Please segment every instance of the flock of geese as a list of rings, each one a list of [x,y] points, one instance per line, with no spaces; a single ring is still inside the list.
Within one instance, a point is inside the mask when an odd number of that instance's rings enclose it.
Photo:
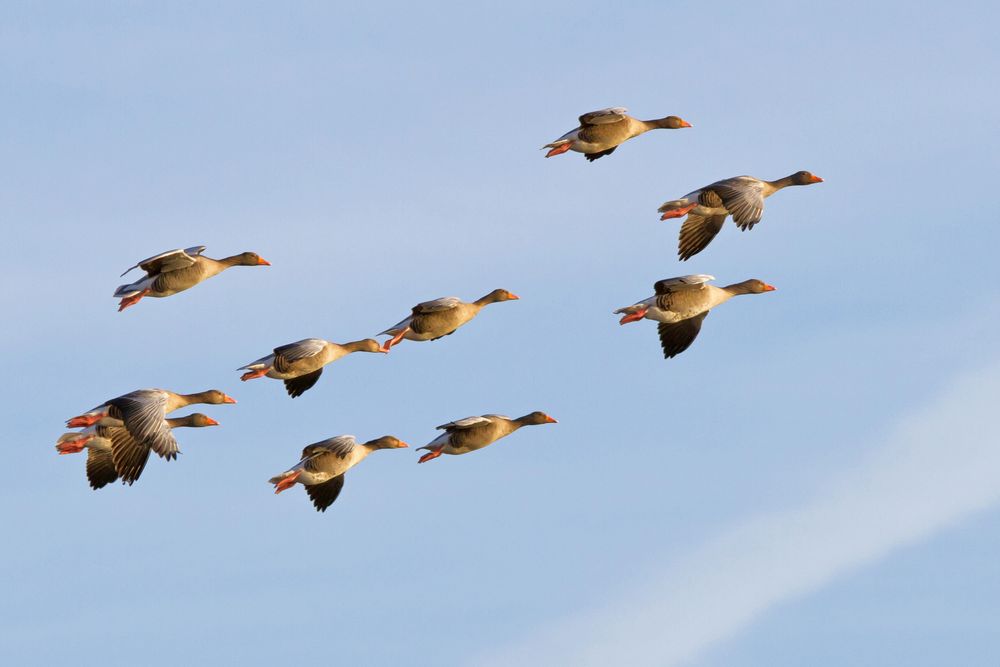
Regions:
[[[219,422],[200,412],[170,419],[166,415],[192,404],[235,404],[235,399],[216,389],[184,395],[162,389],[140,389],[111,399],[67,421],[67,426],[78,430],[61,435],[55,447],[60,455],[87,451],[86,476],[95,491],[119,479],[129,486],[139,478],[152,452],[165,459],[174,460],[180,450],[173,433],[174,428],[216,426]],[[519,299],[506,289],[497,289],[469,303],[453,296],[418,303],[403,320],[376,335],[389,337],[381,345],[375,338],[339,343],[313,337],[276,347],[272,352],[239,368],[242,381],[265,377],[283,381],[289,397],[298,397],[315,385],[327,365],[353,352],[386,353],[404,340],[419,341],[438,340],[473,320],[486,305]],[[682,262],[704,250],[720,231],[729,215],[741,230],[751,229],[763,217],[764,199],[787,186],[820,183],[822,179],[804,170],[771,182],[744,175],[721,180],[660,205],[661,220],[686,217],[680,229],[678,254]],[[754,278],[722,287],[707,284],[715,277],[701,274],[662,279],[654,284],[654,295],[618,310],[621,325],[646,319],[656,321],[664,358],[677,356],[692,344],[710,310],[737,295],[765,293],[776,288]],[[325,511],[337,498],[343,487],[345,473],[375,450],[407,448],[408,444],[391,434],[361,443],[353,435],[339,435],[304,447],[299,462],[269,480],[277,494],[301,483],[318,511]],[[139,267],[146,275],[115,290],[121,312],[147,297],[160,298],[180,293],[234,266],[269,266],[269,262],[251,251],[215,260],[204,255],[204,245],[165,252],[141,261],[124,272],[122,276]],[[573,150],[591,161],[613,153],[623,142],[651,130],[690,128],[691,124],[676,116],[646,121],[630,117],[625,108],[617,107],[587,113],[579,117],[579,126],[548,145],[547,158]],[[460,455],[481,449],[525,426],[557,423],[550,415],[539,410],[515,419],[497,414],[466,417],[437,426],[443,433],[422,448],[421,464],[446,454]]]

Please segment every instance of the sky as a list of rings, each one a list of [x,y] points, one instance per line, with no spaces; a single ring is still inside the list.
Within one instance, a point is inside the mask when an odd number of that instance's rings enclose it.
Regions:
[[[995,4],[817,3],[661,3],[295,3],[11,3],[0,28],[0,214],[7,243],[0,303],[7,382],[0,383],[0,405],[9,433],[6,482],[1,488],[0,653],[19,664],[150,664],[316,660],[369,665],[886,665],[995,665],[1000,657],[1000,490],[995,405],[1000,395],[1000,285],[994,277],[1000,229],[987,203],[1000,162]],[[134,487],[88,488],[83,458],[55,455],[64,420],[109,398],[142,387],[224,390],[239,404],[199,407],[223,425],[183,432],[179,461],[153,460]],[[417,466],[413,450],[377,452],[348,474],[343,494],[324,515],[314,511],[301,488],[275,496],[266,479],[296,463],[302,446],[334,435],[397,436],[417,447],[435,438],[434,426],[466,415],[549,412],[559,424],[528,428],[480,452]],[[342,342],[371,336],[401,319],[416,302],[451,294],[470,299],[505,288],[522,299],[490,306],[459,332],[435,343],[402,343],[388,355],[355,354],[328,368],[315,388],[293,401],[274,380],[241,383],[236,368],[287,342],[315,336]],[[776,194],[752,233],[727,225],[708,249],[684,264],[676,260],[678,221],[659,222],[658,205],[717,179],[742,174],[776,179],[804,168],[826,182]],[[722,284],[761,277],[778,291],[735,299],[712,314],[688,352],[664,362],[651,321],[620,327],[611,311],[650,295],[658,278],[709,272]],[[203,243],[212,258],[255,250],[273,266],[234,269],[185,293],[115,312],[118,274],[144,256]],[[538,148],[573,128],[583,111],[623,105],[640,118],[681,115],[693,128],[649,133],[591,164],[574,152],[546,160]]]

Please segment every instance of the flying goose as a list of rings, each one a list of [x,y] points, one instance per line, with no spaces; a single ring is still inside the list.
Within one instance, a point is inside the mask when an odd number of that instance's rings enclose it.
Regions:
[[[236,370],[248,370],[241,377],[242,381],[263,377],[267,377],[284,380],[286,391],[292,398],[296,398],[315,385],[322,373],[323,367],[353,352],[387,353],[375,339],[367,339],[340,344],[317,338],[309,338],[275,348],[272,353]]]
[[[404,339],[416,341],[436,340],[452,333],[475,317],[483,307],[493,303],[520,299],[505,289],[496,289],[488,294],[472,302],[464,302],[457,297],[451,296],[420,303],[413,307],[411,314],[396,324],[377,335],[388,335],[392,337],[383,344],[383,350],[387,351]]]
[[[337,499],[344,485],[344,474],[351,468],[359,463],[375,450],[405,448],[409,446],[394,436],[385,436],[363,443],[358,443],[354,435],[341,435],[309,445],[303,449],[300,461],[290,469],[270,479],[269,483],[274,484],[276,495],[298,483],[304,486],[317,511],[324,512]]]
[[[585,154],[587,161],[593,161],[603,156],[611,154],[621,143],[654,129],[675,129],[692,127],[689,123],[676,116],[672,116],[646,121],[640,120],[627,115],[627,109],[622,107],[614,107],[587,113],[579,117],[580,126],[542,148],[550,148],[545,157],[551,157],[571,150]]]
[[[446,431],[427,445],[416,450],[430,450],[418,460],[418,464],[437,458],[443,454],[460,455],[481,449],[525,426],[558,422],[544,412],[536,411],[515,419],[501,415],[491,414],[473,416],[443,424],[435,428]]]
[[[91,487],[96,491],[119,478],[114,459],[113,450],[116,444],[125,443],[125,446],[138,447],[128,434],[122,421],[109,417],[104,417],[94,424],[79,431],[63,434],[57,442],[56,449],[60,455],[78,453],[87,448],[86,474]],[[203,427],[219,425],[217,421],[201,413],[194,413],[183,417],[166,419],[167,423],[171,429],[179,427]],[[144,453],[137,472],[131,474],[127,471],[123,482],[131,485],[141,472],[149,452],[149,447],[143,447]]]
[[[662,220],[688,216],[680,230],[678,252],[679,258],[684,261],[702,251],[713,239],[721,229],[727,216],[732,215],[735,223],[743,231],[750,229],[762,219],[765,198],[786,187],[794,185],[806,185],[823,182],[823,179],[806,171],[801,171],[774,181],[766,181],[749,176],[742,176],[721,180],[687,194],[683,198],[666,202],[658,208]]]
[[[233,266],[270,266],[268,262],[255,253],[247,252],[216,260],[200,254],[207,248],[204,246],[197,246],[184,249],[175,249],[143,260],[121,273],[122,277],[137,267],[146,272],[146,276],[133,283],[119,286],[114,294],[114,298],[120,298],[119,312],[137,303],[144,297],[166,297],[188,289],[208,279]]]
[[[655,295],[629,306],[615,310],[614,314],[624,314],[620,321],[622,325],[644,319],[650,319],[658,322],[658,332],[665,359],[669,359],[686,350],[693,342],[699,333],[702,323],[710,310],[736,296],[746,294],[757,294],[772,291],[776,288],[757,279],[747,280],[720,288],[706,283],[715,277],[708,275],[698,274],[660,280],[654,284]]]

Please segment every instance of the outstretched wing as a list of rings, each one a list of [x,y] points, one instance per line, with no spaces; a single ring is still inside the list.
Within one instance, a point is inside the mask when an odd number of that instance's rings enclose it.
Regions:
[[[306,391],[314,386],[322,374],[323,369],[321,368],[315,371],[293,378],[284,380],[284,384],[287,392],[290,397],[295,398],[301,395]]]
[[[680,230],[678,248],[678,256],[681,261],[685,261],[703,250],[714,238],[722,228],[726,218],[725,214],[720,215],[702,216],[691,213],[687,217]]]
[[[108,484],[115,481],[118,477],[113,460],[112,452],[108,450],[100,450],[93,448],[88,448],[86,468],[86,474],[89,482],[92,489],[96,490],[102,488]]]
[[[171,250],[143,260],[131,267],[120,275],[123,276],[135,268],[140,268],[150,275],[155,275],[189,267],[195,263],[197,258],[204,252],[207,246],[195,246],[188,248]]]
[[[703,190],[716,193],[724,206],[733,217],[735,223],[743,230],[750,229],[761,219],[764,207],[763,183],[757,179],[750,177],[737,177],[716,182]]]
[[[108,402],[111,409],[109,415],[122,420],[127,431],[139,444],[148,446],[160,456],[169,459],[175,459],[180,449],[165,419],[167,395],[163,392],[141,390],[114,399]]]
[[[584,114],[579,117],[579,122],[581,127],[585,127],[589,125],[597,125],[615,123],[624,120],[627,116],[627,109],[623,107],[613,107],[590,112]]]
[[[705,283],[715,279],[714,276],[703,274],[693,274],[684,276],[664,279],[657,281],[654,285],[654,290],[656,295],[661,295],[673,293],[684,290],[695,289],[703,289]]]
[[[318,512],[325,512],[328,507],[333,504],[342,491],[345,479],[343,473],[323,483],[305,486],[306,491]]]
[[[121,478],[123,483],[131,485],[140,477],[149,458],[150,450],[148,446],[138,443],[128,432],[124,427],[109,429],[106,436],[111,440],[111,457],[115,471]]]
[[[694,342],[700,331],[701,325],[708,313],[707,311],[696,316],[676,323],[659,323],[658,332],[665,359],[669,359],[683,352]]]

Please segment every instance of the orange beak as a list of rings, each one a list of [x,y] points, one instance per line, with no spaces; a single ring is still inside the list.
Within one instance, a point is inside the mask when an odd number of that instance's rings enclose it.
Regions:
[[[823,178],[813,175],[811,179],[811,183],[819,183],[823,182]]]
[[[209,417],[205,417],[205,422],[207,426],[214,426],[219,425],[219,422]]]
[[[258,260],[258,265],[270,266],[271,265],[268,261],[264,259],[259,257]]]
[[[693,126],[688,122],[684,120],[680,120],[680,128],[689,128]]]
[[[408,443],[402,442],[404,441],[399,441],[397,448],[407,448],[409,447]]]
[[[644,309],[624,316],[620,319],[620,326],[625,324],[642,320],[648,311],[648,309]]]
[[[237,402],[235,399],[227,395],[224,395],[223,403],[228,404],[236,404]]]
[[[521,298],[520,297],[512,293],[508,292],[509,299],[512,300],[518,300]]]
[[[764,289],[765,292],[774,291],[777,289],[773,286],[768,284],[765,284]]]
[[[557,420],[550,416],[546,415],[546,423],[558,423]]]

